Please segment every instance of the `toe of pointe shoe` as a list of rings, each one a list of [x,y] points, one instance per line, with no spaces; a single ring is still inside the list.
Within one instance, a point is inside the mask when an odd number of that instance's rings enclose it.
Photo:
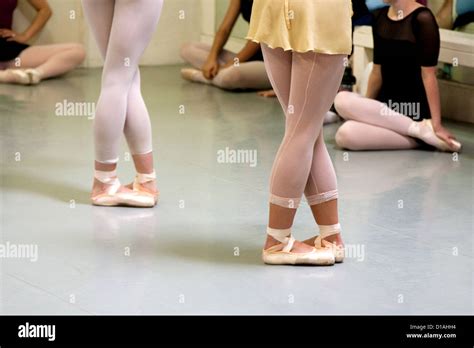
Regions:
[[[157,188],[156,192],[152,192],[142,188],[137,182],[134,182],[130,184],[125,187],[130,188],[131,188],[134,192],[141,195],[150,197],[151,200],[153,200],[155,206],[158,203],[160,194],[159,190]]]
[[[108,206],[106,207],[118,206],[119,204],[116,197],[112,195],[104,194],[99,195],[94,197],[91,197],[91,203],[96,206]]]
[[[342,252],[336,252],[335,255],[335,263],[342,263],[344,261],[345,257],[344,251],[340,251]]]
[[[198,70],[191,68],[184,68],[182,69],[181,70],[181,74],[182,78],[189,81],[193,81],[193,78],[195,74],[196,74]]]
[[[23,70],[17,69],[10,69],[11,74],[13,74],[15,78],[13,83],[21,85],[29,85],[30,83],[30,78],[28,74]]]
[[[325,240],[322,241],[322,242],[325,248],[330,250],[332,253],[334,257],[335,263],[342,263],[345,257],[345,247],[340,245],[337,245],[334,243],[329,242]]]
[[[133,192],[131,193],[125,192],[123,193],[117,193],[116,195],[119,205],[129,206],[131,207],[150,208],[155,206],[155,200],[153,196],[148,194],[144,194],[140,192]]]
[[[334,265],[336,261],[335,255],[333,251],[329,248],[323,248],[319,249],[315,248],[316,252],[315,264],[318,265]]]

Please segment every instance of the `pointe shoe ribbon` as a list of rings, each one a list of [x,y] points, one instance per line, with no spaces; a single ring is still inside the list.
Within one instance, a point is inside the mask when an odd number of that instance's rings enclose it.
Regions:
[[[275,251],[279,249],[282,243],[285,246],[280,250],[283,252],[287,253],[291,251],[294,245],[295,239],[291,234],[288,229],[282,230],[272,229],[268,229],[267,233],[276,240],[280,242],[281,243],[280,245],[276,245],[266,250],[269,251]]]

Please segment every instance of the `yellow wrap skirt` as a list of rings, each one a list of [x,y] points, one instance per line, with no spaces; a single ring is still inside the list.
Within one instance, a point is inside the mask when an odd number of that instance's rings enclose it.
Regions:
[[[306,52],[311,51],[328,54],[350,54],[352,47],[352,4],[351,0],[254,0],[250,25],[247,39],[259,43],[263,43],[272,48],[280,48],[300,52]]]

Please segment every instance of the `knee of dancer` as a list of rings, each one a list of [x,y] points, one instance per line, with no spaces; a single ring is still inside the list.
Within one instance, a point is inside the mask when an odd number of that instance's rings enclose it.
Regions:
[[[237,89],[239,86],[239,82],[241,79],[241,74],[240,70],[238,66],[231,66],[220,71],[214,79],[214,84],[221,88],[229,90]]]
[[[347,121],[342,125],[340,126],[335,135],[335,140],[337,145],[342,148],[352,150],[358,150],[357,145],[356,139],[356,135],[354,131],[354,126],[353,128],[354,122],[352,121]]]
[[[344,91],[340,91],[336,96],[334,100],[334,106],[337,112],[340,116],[344,116],[350,108],[351,106],[351,100],[353,97],[354,93],[352,92]]]

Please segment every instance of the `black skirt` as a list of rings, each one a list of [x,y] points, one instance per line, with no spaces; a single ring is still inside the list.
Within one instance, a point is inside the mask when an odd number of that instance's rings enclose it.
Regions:
[[[0,38],[0,61],[3,62],[9,61],[14,59],[18,57],[22,51],[29,47],[29,45],[16,42],[17,41],[8,41],[4,38]]]

